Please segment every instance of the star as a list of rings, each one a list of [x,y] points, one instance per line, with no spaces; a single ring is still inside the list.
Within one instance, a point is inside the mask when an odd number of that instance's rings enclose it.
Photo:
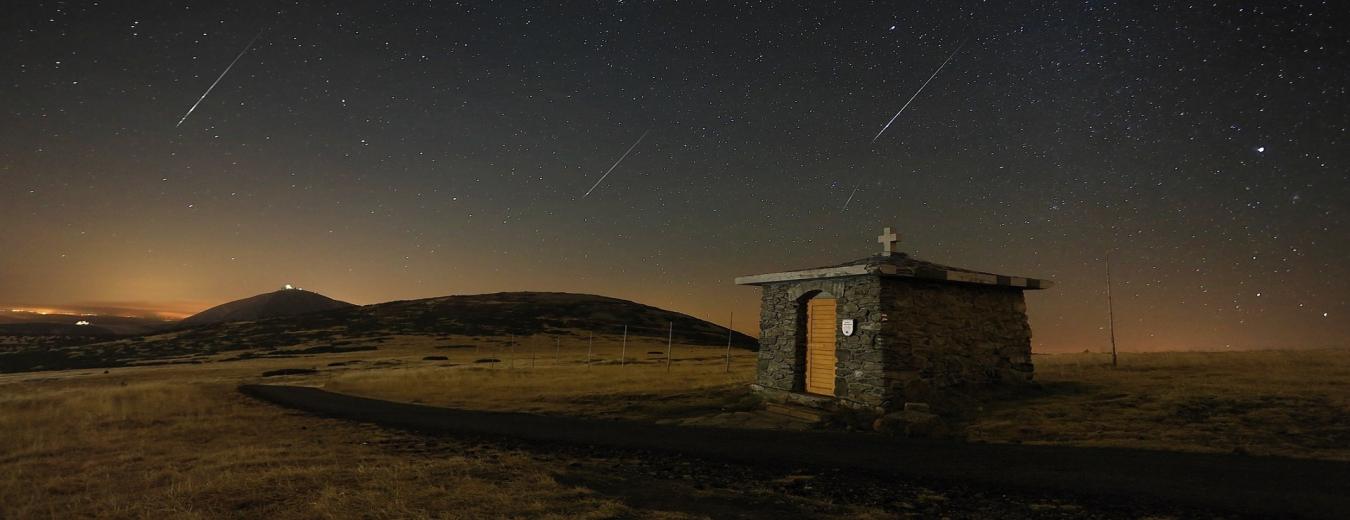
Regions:
[[[270,9],[212,14],[136,2],[117,6],[110,31],[80,33],[79,17],[56,16],[44,2],[15,2],[8,17],[29,23],[10,50],[16,73],[5,76],[6,125],[24,129],[22,138],[0,140],[0,215],[34,254],[0,260],[0,305],[137,289],[137,299],[225,300],[242,286],[273,288],[273,270],[295,270],[359,292],[337,295],[373,302],[429,291],[414,281],[435,278],[458,290],[552,287],[670,304],[674,298],[661,284],[699,287],[678,310],[700,316],[755,313],[760,296],[726,281],[736,272],[847,261],[870,253],[877,224],[906,220],[920,259],[1079,282],[1044,293],[1032,312],[1038,352],[1101,347],[1096,302],[1102,250],[1116,250],[1120,260],[1120,308],[1140,328],[1121,342],[1125,349],[1338,345],[1346,338],[1345,298],[1325,281],[1350,278],[1346,213],[1345,100],[1332,64],[1344,47],[1330,29],[1335,3],[1280,4],[1279,23],[1212,5],[1121,4],[1106,18],[986,3],[975,12],[936,1],[905,7],[846,1],[840,19],[882,24],[883,38],[855,39],[853,23],[815,23],[831,8],[717,3],[704,12],[661,9],[660,4],[628,1],[618,10],[571,3],[522,11],[501,5],[464,10],[444,2],[328,8],[289,1],[281,18]],[[762,27],[793,27],[791,52],[765,52]],[[660,16],[650,38],[620,38],[633,22]],[[67,271],[111,272],[150,284],[70,277]],[[519,237],[540,254],[500,255],[501,244]],[[924,89],[923,84],[965,37],[971,40]],[[561,43],[544,49],[510,44],[525,36]],[[1282,285],[1269,295],[1252,288],[1275,272]],[[438,262],[401,261],[436,244]],[[648,127],[661,134],[621,155]],[[1212,48],[1266,63],[1215,58]],[[178,130],[166,123],[200,103]],[[308,248],[287,245],[315,234],[323,240]],[[185,269],[161,269],[189,259],[208,258]],[[346,269],[325,268],[339,250]],[[1268,138],[1282,151],[1267,161]],[[376,280],[355,281],[355,267]]]

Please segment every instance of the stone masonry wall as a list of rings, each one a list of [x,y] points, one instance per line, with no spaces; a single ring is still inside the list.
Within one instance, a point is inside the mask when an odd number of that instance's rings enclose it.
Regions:
[[[1008,288],[934,282],[904,278],[884,278],[882,282],[880,301],[885,316],[882,330],[886,388],[882,401],[885,408],[897,408],[906,401],[928,402],[945,389],[1003,383],[1029,382],[1032,378],[1030,331],[1022,291]]]
[[[898,409],[905,401],[928,402],[940,399],[948,389],[1030,381],[1032,377],[1030,333],[1022,291],[1014,289],[878,276],[848,277],[776,283],[762,286],[760,349],[758,355],[757,385],[769,393],[780,394],[804,392],[806,301],[816,296],[837,298],[835,397],[846,406],[879,409]],[[837,320],[855,319],[855,334],[843,337]]]
[[[835,396],[852,406],[875,407],[880,405],[887,388],[883,375],[883,353],[879,346],[878,335],[882,327],[880,304],[881,279],[875,275],[776,283],[762,286],[760,351],[758,357],[757,384],[765,389],[782,392],[800,392],[804,391],[806,301],[816,296],[836,298],[836,350],[838,361],[836,368]],[[855,333],[844,337],[839,328],[839,320],[855,319]]]

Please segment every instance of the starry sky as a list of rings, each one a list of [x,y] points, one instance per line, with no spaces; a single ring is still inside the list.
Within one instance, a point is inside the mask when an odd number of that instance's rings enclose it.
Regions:
[[[881,226],[895,226],[903,236],[900,249],[922,259],[966,268],[1055,280],[1056,288],[1027,294],[1036,351],[1107,350],[1105,258],[1111,256],[1118,339],[1122,350],[1342,347],[1350,335],[1350,142],[1350,36],[1345,7],[1335,2],[1110,3],[940,2],[566,2],[560,7],[511,2],[24,2],[8,7],[0,28],[0,305],[174,315],[292,284],[355,303],[510,290],[553,290],[604,294],[658,305],[756,333],[759,289],[733,285],[735,276],[835,264],[875,253]],[[875,142],[873,137],[949,55],[953,58]]]

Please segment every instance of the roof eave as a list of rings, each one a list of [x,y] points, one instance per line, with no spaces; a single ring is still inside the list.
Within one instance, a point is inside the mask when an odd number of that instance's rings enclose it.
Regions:
[[[773,273],[738,277],[733,281],[738,285],[760,285],[772,283],[853,276],[875,274],[875,270],[871,269],[864,265],[850,265],[852,266],[832,267]]]

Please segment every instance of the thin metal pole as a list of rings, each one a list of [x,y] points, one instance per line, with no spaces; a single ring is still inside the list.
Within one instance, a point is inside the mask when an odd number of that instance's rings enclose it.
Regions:
[[[508,346],[509,352],[509,368],[514,368],[514,359],[515,349],[514,334],[510,334],[510,341]]]
[[[626,346],[628,326],[625,324],[623,334],[623,340],[621,352],[621,367],[625,365],[626,361]]]
[[[1112,294],[1111,259],[1109,250],[1106,257],[1107,291],[1108,309],[1110,337],[1112,353],[1112,367],[1118,367],[1116,340],[1114,329],[1114,318]]]
[[[729,373],[731,362],[731,344],[733,331],[732,328],[734,325],[734,312],[732,312],[729,320],[727,345],[726,352],[726,359],[725,372]]]
[[[588,368],[591,366],[593,342],[593,331],[590,331],[588,339],[588,346],[586,360],[586,364]]]
[[[668,374],[671,369],[671,364],[673,333],[673,321],[669,324],[668,340],[666,354],[667,361],[666,366]]]

